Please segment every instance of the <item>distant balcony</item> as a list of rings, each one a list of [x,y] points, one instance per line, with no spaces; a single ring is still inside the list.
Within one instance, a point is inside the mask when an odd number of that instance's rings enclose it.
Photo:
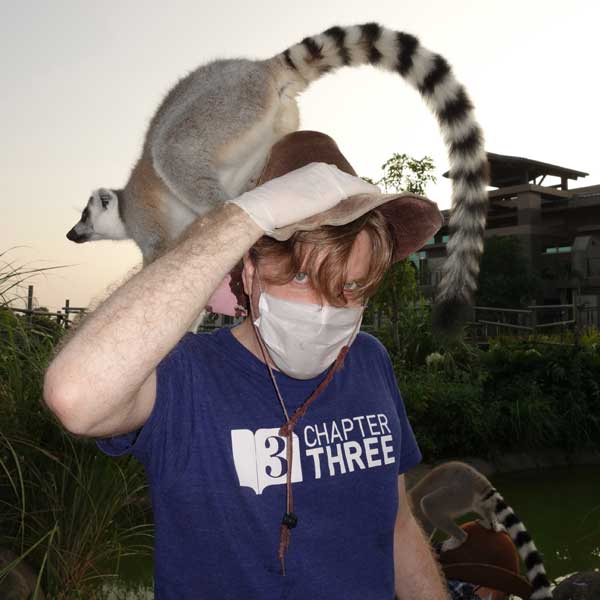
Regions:
[[[429,288],[434,287],[438,285],[441,279],[442,274],[441,271],[430,271],[426,269],[422,269],[417,271],[417,285],[422,288]]]

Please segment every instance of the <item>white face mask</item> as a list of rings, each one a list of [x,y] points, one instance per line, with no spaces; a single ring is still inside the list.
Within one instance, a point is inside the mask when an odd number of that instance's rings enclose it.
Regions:
[[[364,310],[364,306],[356,308],[324,306],[280,299],[261,291],[259,302],[260,315],[254,322],[267,348],[271,358],[279,370],[296,379],[310,379],[320,374],[334,362],[344,345],[350,346],[358,333]]]

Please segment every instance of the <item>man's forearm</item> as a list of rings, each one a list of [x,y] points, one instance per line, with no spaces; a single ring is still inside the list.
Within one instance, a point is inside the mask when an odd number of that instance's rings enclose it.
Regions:
[[[397,600],[448,600],[449,595],[443,574],[434,558],[429,544],[416,520],[410,515],[401,526],[396,528],[394,543],[395,592]]]
[[[118,289],[84,321],[50,364],[45,378],[44,393],[47,402],[54,398],[77,398],[76,406],[83,414],[72,417],[79,418],[93,406],[93,411],[110,411],[133,395],[167,353],[172,349],[204,307],[213,291],[250,246],[264,233],[237,205],[229,204],[195,221],[177,245],[138,273]]]

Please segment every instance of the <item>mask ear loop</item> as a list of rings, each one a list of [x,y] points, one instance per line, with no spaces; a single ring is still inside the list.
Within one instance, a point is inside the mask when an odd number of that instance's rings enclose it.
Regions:
[[[270,362],[267,357],[268,353],[258,329],[255,324],[256,318],[253,305],[252,298],[250,298],[250,310],[252,321],[252,328],[262,354],[263,358],[268,370],[270,378],[273,384],[285,418],[286,422],[289,421],[289,415],[286,408],[271,367]],[[258,271],[258,267],[255,267],[255,272],[258,278],[259,288],[262,294],[262,287]]]

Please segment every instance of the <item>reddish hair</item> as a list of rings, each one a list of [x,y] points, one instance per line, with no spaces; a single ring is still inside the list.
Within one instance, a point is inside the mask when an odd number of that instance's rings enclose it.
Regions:
[[[306,272],[312,287],[321,298],[325,298],[330,305],[337,306],[346,306],[349,297],[363,302],[373,295],[392,261],[393,241],[387,222],[378,210],[372,210],[346,225],[336,226],[324,226],[312,231],[297,231],[288,240],[278,241],[265,235],[248,251],[253,264],[259,264],[261,260],[277,263],[278,269],[276,274],[261,275],[262,279],[269,284],[282,285],[290,282],[297,273]],[[347,282],[348,262],[352,248],[357,236],[362,230],[368,234],[371,244],[371,258],[366,278],[356,282],[359,286],[350,292],[344,287]],[[322,261],[316,260],[323,253]]]

